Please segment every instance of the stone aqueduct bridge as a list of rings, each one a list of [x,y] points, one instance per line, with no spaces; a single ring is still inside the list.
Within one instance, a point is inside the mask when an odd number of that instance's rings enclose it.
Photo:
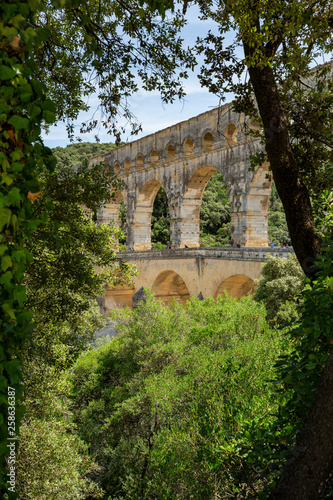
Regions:
[[[156,297],[167,303],[175,298],[183,303],[191,296],[197,297],[201,291],[204,298],[211,296],[215,298],[226,289],[231,296],[240,297],[251,292],[254,287],[254,280],[260,278],[261,265],[269,255],[286,257],[290,252],[282,249],[260,248],[245,248],[226,247],[222,248],[202,248],[128,252],[120,252],[118,256],[136,266],[140,274],[134,277],[134,287],[117,287],[111,290],[107,290],[101,304],[106,312],[115,307],[131,306],[133,294],[143,287],[152,289]]]
[[[224,287],[233,295],[240,296],[249,292],[253,285],[253,280],[259,277],[261,263],[269,252],[267,237],[267,213],[271,184],[266,177],[268,166],[258,167],[255,172],[250,171],[249,155],[260,150],[260,142],[245,136],[246,127],[256,128],[256,124],[247,121],[245,117],[234,112],[230,103],[113,150],[109,153],[92,158],[91,163],[103,161],[124,181],[124,190],[115,192],[115,199],[97,213],[99,223],[114,220],[118,225],[120,201],[124,198],[127,209],[127,247],[136,251],[118,255],[137,266],[141,274],[135,280],[135,288],[110,290],[106,292],[105,303],[106,310],[115,302],[120,305],[131,304],[131,297],[142,286],[152,288],[155,294],[167,302],[174,295],[184,301],[190,296],[197,296],[201,290],[205,298],[209,295],[216,296]],[[247,249],[199,249],[199,235],[200,209],[203,192],[210,178],[217,171],[221,172],[227,184],[231,205],[231,228],[233,244]],[[173,250],[163,251],[151,251],[151,215],[156,194],[161,187],[166,191],[170,212],[170,239]]]
[[[114,201],[98,212],[98,221],[105,222],[112,219],[118,224],[120,203],[123,196],[127,209],[127,247],[136,250],[151,250],[151,216],[155,197],[161,186],[166,190],[170,212],[170,239],[172,247],[180,248],[189,247],[199,247],[199,226],[202,195],[211,176],[217,171],[222,173],[228,187],[231,204],[231,228],[234,245],[253,247],[267,247],[267,213],[270,190],[270,181],[266,178],[267,166],[258,168],[254,173],[249,170],[250,164],[248,159],[250,154],[260,149],[259,141],[250,139],[244,135],[245,127],[254,125],[247,123],[243,115],[235,114],[230,103],[113,150],[109,153],[92,158],[91,162],[104,161],[124,182],[123,192],[118,191]]]

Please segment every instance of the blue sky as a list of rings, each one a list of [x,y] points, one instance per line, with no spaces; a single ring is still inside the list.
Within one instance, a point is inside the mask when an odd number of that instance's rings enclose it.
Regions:
[[[133,139],[145,136],[216,107],[219,103],[218,97],[211,94],[205,89],[201,87],[197,75],[200,67],[200,63],[195,71],[185,83],[186,98],[182,101],[176,101],[172,104],[167,105],[163,104],[158,93],[154,92],[149,93],[144,91],[140,91],[130,98],[131,109],[141,124],[143,129],[141,133]],[[186,45],[192,46],[195,42],[197,36],[203,36],[210,29],[214,30],[215,26],[211,23],[206,21],[201,21],[198,17],[199,12],[197,6],[189,4],[188,11],[186,15],[189,22],[184,29],[182,34]],[[49,147],[66,146],[69,142],[64,123],[58,123],[58,125],[51,128],[50,133],[43,135],[45,145]],[[96,96],[92,96],[88,102],[92,110],[87,113],[81,113],[75,125],[75,136],[80,137],[84,141],[96,142],[94,138],[96,131],[90,134],[79,134],[80,123],[89,118],[98,105],[98,100]],[[101,142],[113,142],[113,137],[106,133],[105,129],[102,127],[96,132]],[[122,139],[131,141],[129,134]]]

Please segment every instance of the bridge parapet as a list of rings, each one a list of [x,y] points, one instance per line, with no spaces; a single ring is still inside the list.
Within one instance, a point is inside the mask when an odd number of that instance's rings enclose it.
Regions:
[[[293,249],[280,248],[246,247],[236,248],[238,247],[212,247],[206,248],[203,247],[199,248],[188,248],[174,249],[152,250],[125,252],[117,252],[117,258],[130,261],[131,260],[161,260],[184,259],[191,259],[199,257],[207,259],[237,260],[256,261],[260,261],[264,262],[269,256],[280,257],[287,257],[289,255],[294,253]]]

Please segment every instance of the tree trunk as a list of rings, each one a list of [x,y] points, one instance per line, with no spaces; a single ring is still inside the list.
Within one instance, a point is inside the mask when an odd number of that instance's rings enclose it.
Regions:
[[[320,500],[324,495],[332,479],[333,469],[333,354],[331,354],[317,388],[311,408],[298,437],[296,444],[276,486],[270,496],[268,500]]]
[[[315,276],[316,270],[313,265],[321,248],[321,242],[316,233],[311,203],[307,188],[299,173],[299,169],[291,148],[288,131],[288,120],[283,111],[277,86],[272,69],[268,67],[249,67],[249,73],[264,128],[266,151],[275,183],[285,211],[290,237],[297,257],[306,275],[311,278]],[[332,478],[333,466],[333,355],[332,353],[321,378],[309,413],[301,430],[292,453],[269,500],[317,500],[322,499]],[[251,48],[244,43],[245,55],[251,55]]]
[[[299,174],[299,170],[292,151],[289,138],[287,118],[283,111],[277,87],[272,69],[268,67],[261,68],[250,67],[249,72],[264,129],[266,146],[266,150],[276,187],[284,208],[290,236],[295,253],[305,274],[309,277],[313,277],[316,271],[313,265],[320,250],[321,244],[316,232],[310,199],[307,188]],[[245,54],[250,51],[244,46]]]

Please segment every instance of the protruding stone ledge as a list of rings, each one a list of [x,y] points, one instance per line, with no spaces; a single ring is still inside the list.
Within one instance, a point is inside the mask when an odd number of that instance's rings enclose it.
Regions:
[[[125,260],[157,260],[161,259],[165,260],[172,259],[190,259],[200,257],[208,259],[242,260],[257,261],[265,261],[269,256],[284,257],[294,253],[293,249],[256,247],[243,247],[239,248],[233,247],[213,247],[209,248],[189,248],[157,250],[147,250],[124,252],[118,252],[116,257]]]

